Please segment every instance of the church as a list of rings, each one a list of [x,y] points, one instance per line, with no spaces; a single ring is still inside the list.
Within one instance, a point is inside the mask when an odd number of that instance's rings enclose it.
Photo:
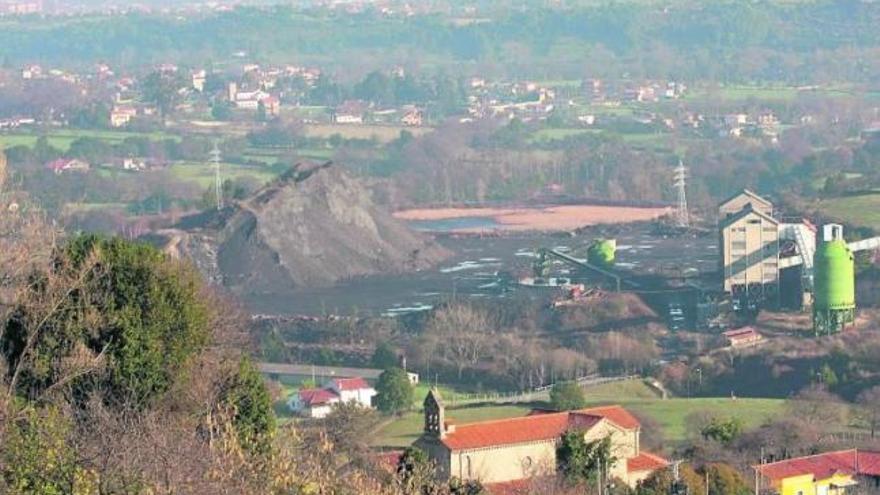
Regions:
[[[640,449],[640,423],[631,413],[619,406],[606,406],[566,412],[535,411],[524,417],[457,425],[446,420],[444,404],[438,392],[432,389],[424,401],[424,433],[413,445],[425,452],[436,465],[438,475],[444,479],[454,477],[464,480],[477,480],[485,484],[514,482],[531,478],[555,475],[557,468],[556,449],[563,435],[570,431],[582,431],[587,442],[611,437],[612,455],[618,460],[608,470],[609,475],[633,487],[656,471],[668,467],[669,461]]]

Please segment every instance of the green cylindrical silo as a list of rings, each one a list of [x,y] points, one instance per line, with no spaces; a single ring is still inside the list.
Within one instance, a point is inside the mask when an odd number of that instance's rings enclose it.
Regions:
[[[593,265],[602,266],[611,266],[615,263],[616,245],[616,240],[612,239],[603,239],[595,242],[588,248],[587,254],[588,262]]]
[[[817,333],[830,333],[842,330],[846,325],[854,321],[855,307],[855,275],[854,258],[852,253],[844,240],[840,239],[834,239],[821,242],[816,250],[814,258],[814,323]]]

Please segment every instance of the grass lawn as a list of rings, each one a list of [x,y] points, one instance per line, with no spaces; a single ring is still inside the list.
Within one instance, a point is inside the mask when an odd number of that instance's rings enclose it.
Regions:
[[[734,416],[742,420],[747,428],[755,427],[779,413],[784,402],[780,399],[764,399],[696,398],[692,399],[678,398],[662,400],[639,379],[590,387],[585,390],[589,406],[619,404],[644,417],[652,419],[657,422],[666,441],[679,442],[686,439],[686,426],[688,418],[691,414],[702,412],[717,415]],[[459,424],[488,420],[524,416],[535,404],[486,405],[456,408],[451,408],[447,399],[447,416]],[[421,412],[411,412],[388,424],[376,433],[375,445],[400,447],[411,444],[420,434],[423,422]]]
[[[704,99],[716,96],[726,100],[745,100],[751,98],[758,100],[776,100],[780,101],[793,100],[801,93],[825,96],[832,98],[851,97],[856,93],[853,88],[842,86],[821,87],[814,89],[801,90],[793,86],[765,86],[743,85],[732,85],[720,87],[716,89],[707,87],[690,90],[685,95],[685,99]]]
[[[759,426],[768,419],[774,417],[780,412],[784,402],[782,399],[758,399],[740,398],[735,400],[728,398],[673,398],[668,400],[654,399],[623,399],[615,401],[637,414],[653,419],[660,425],[663,437],[669,442],[679,442],[686,439],[686,428],[688,416],[694,413],[704,412],[721,416],[732,416],[741,419],[747,429]]]
[[[845,197],[822,200],[818,205],[818,209],[830,217],[846,223],[869,227],[876,229],[880,229],[880,193]]]
[[[364,139],[366,140],[374,138],[379,142],[384,144],[392,141],[396,139],[400,136],[400,132],[404,130],[411,133],[415,136],[420,136],[431,132],[433,129],[425,127],[416,127],[394,126],[342,124],[311,124],[306,126],[305,130],[307,135],[311,137],[329,138],[337,133],[345,139]]]
[[[533,143],[544,141],[552,141],[563,140],[569,137],[591,133],[600,133],[602,130],[575,128],[551,128],[549,129],[541,129],[535,132],[528,140]]]
[[[198,183],[202,187],[208,187],[214,184],[214,177],[213,164],[206,162],[179,162],[170,166],[169,169],[176,177],[183,181],[189,181]],[[270,170],[261,168],[224,163],[221,166],[221,178],[223,179],[244,177],[248,176],[253,177],[264,183],[276,177]]]
[[[144,133],[107,130],[63,129],[54,129],[47,132],[46,136],[51,146],[66,151],[74,140],[85,137],[99,139],[114,144],[119,143],[129,137],[143,137],[153,140],[173,139],[180,140],[179,136],[160,132]],[[18,132],[7,134],[0,134],[0,147],[9,147],[21,145],[28,146],[33,146],[42,133],[34,128],[31,132],[24,133]]]
[[[762,86],[740,85],[733,85],[716,88],[698,88],[690,90],[685,93],[685,99],[704,99],[717,96],[726,100],[745,100],[751,98],[758,100],[792,100],[797,96],[798,92],[797,87],[787,86]]]

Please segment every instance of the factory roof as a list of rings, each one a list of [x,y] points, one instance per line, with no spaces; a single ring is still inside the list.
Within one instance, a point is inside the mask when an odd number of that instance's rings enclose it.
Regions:
[[[775,225],[779,223],[775,218],[760,211],[754,209],[752,205],[750,204],[744,207],[741,211],[720,221],[720,228],[724,229],[753,213],[759,216],[763,219]]]
[[[772,203],[768,200],[760,196],[754,192],[748,189],[743,189],[743,190],[732,195],[728,197],[720,203],[719,202],[719,207],[722,207],[728,203],[738,198],[743,195],[745,195],[754,200],[767,206],[771,206],[772,208]]]

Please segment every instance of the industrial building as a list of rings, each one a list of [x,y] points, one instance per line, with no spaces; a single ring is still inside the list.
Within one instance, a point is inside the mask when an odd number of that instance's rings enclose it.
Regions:
[[[737,298],[741,298],[747,301],[778,299],[779,291],[779,243],[780,223],[772,216],[773,204],[748,190],[728,199],[719,206],[720,261],[723,278],[723,290]]]
[[[719,218],[724,219],[739,213],[745,208],[749,206],[754,210],[769,216],[773,216],[773,204],[766,199],[747,189],[728,198],[719,205]]]
[[[801,309],[812,307],[814,331],[818,334],[828,334],[843,330],[855,321],[855,281],[854,252],[880,248],[880,237],[847,243],[844,239],[842,226],[835,224],[823,225],[821,239],[817,244],[817,228],[804,218],[782,221],[775,216],[772,203],[751,191],[745,190],[719,204],[719,238],[722,290],[730,296],[735,309],[747,309],[753,311],[765,306]]]

